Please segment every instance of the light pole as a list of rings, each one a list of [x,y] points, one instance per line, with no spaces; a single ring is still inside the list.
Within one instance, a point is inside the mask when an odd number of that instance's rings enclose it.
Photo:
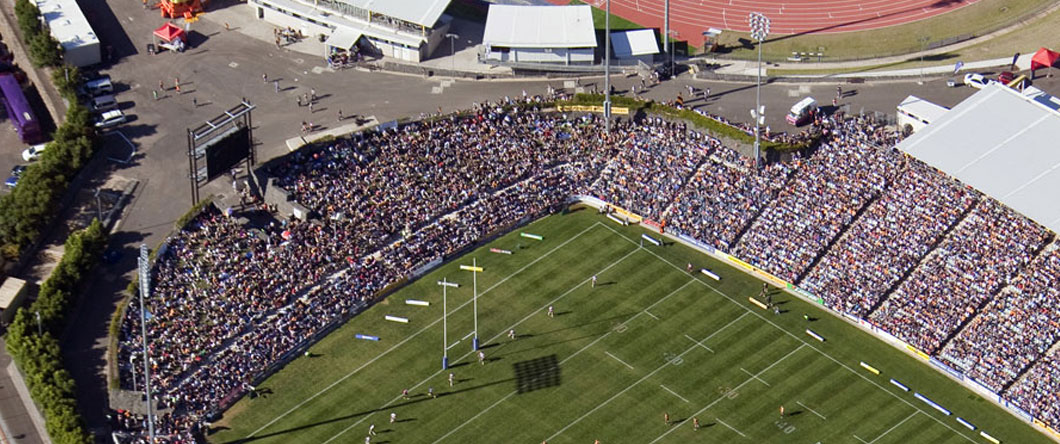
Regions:
[[[670,46],[670,58],[669,73],[672,79],[676,76],[675,72],[674,55],[674,45],[675,41],[679,35],[677,30],[671,29],[667,38],[667,42]]]
[[[455,39],[459,38],[459,35],[452,33],[447,33],[444,37],[450,39],[451,47],[451,71],[452,71],[451,75],[455,77]]]
[[[770,22],[768,18],[762,14],[757,12],[751,12],[748,17],[751,30],[751,36],[758,41],[758,61],[756,81],[756,104],[754,116],[755,120],[755,137],[754,146],[755,166],[757,169],[760,165],[760,128],[761,114],[760,95],[761,73],[762,47],[764,41],[768,35],[769,31]]]
[[[926,46],[932,37],[928,36],[922,36],[917,39],[921,46],[920,59],[921,65],[920,70],[920,78],[918,82],[919,85],[923,85],[923,71],[924,53],[926,50]]]
[[[129,357],[130,368],[130,372],[132,376],[133,390],[134,392],[137,391],[137,387],[135,371],[135,365],[134,361],[135,355],[131,353]]]
[[[483,268],[477,266],[477,259],[474,257],[472,266],[460,265],[459,269],[466,271],[471,271],[473,274],[473,300],[474,324],[473,351],[479,350],[479,341],[477,317],[477,274],[483,271]]]
[[[442,368],[443,370],[448,369],[448,359],[447,352],[448,348],[447,335],[447,287],[459,287],[458,283],[448,282],[444,277],[442,281],[437,281],[438,285],[442,286],[443,290],[443,353]]]
[[[605,83],[604,87],[605,91],[604,110],[604,124],[605,134],[609,134],[610,130],[611,110],[610,62],[610,0],[606,0],[605,27]]]
[[[39,312],[40,311],[35,311],[35,315],[38,328],[38,336],[42,336],[42,329],[41,316]]]

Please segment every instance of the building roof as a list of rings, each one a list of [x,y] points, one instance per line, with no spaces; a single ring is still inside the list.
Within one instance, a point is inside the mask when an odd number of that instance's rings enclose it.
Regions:
[[[429,28],[433,27],[449,4],[451,0],[345,0],[348,4],[364,9],[417,24],[424,25]]]
[[[37,5],[44,19],[51,31],[52,36],[56,38],[65,50],[72,49],[87,45],[99,45],[99,40],[82,11],[75,0],[38,0]]]
[[[482,42],[488,46],[522,48],[577,48],[596,47],[597,43],[590,5],[568,6],[523,6],[491,4],[489,10]]]
[[[611,42],[614,55],[619,58],[626,58],[644,55],[650,55],[659,53],[659,49],[654,30],[650,29],[633,30],[616,32],[611,32]]]
[[[355,32],[359,32],[363,35],[416,48],[426,41],[426,37],[419,34],[413,34],[376,23],[368,23],[348,18],[339,14],[331,14],[298,0],[260,0],[266,3],[272,4],[291,12],[296,13],[302,17],[309,17],[319,23],[342,28]]]
[[[346,49],[347,50],[352,49],[356,42],[361,38],[362,34],[359,30],[344,28],[338,28],[326,39],[325,46],[329,46]]]
[[[26,284],[25,280],[12,277],[7,277],[0,286],[0,310],[8,308],[22,289]]]
[[[903,100],[897,107],[903,109],[920,118],[929,122],[933,122],[939,118],[949,110],[942,106],[916,96],[910,95]]]
[[[897,146],[901,150],[977,189],[1053,231],[1060,232],[1060,205],[1056,205],[1056,190],[1060,189],[1060,113],[1040,103],[1040,99],[1023,96],[1019,92],[998,84],[990,84],[964,101],[920,131],[912,135]]]

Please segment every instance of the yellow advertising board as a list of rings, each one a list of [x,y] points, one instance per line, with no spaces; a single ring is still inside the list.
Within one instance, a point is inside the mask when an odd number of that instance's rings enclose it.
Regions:
[[[604,113],[604,106],[586,105],[561,105],[556,108],[562,112],[585,112]],[[629,107],[618,107],[612,106],[611,111],[613,115],[629,115]]]

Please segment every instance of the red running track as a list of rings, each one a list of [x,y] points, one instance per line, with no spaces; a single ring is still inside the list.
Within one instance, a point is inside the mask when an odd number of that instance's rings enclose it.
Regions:
[[[677,31],[677,39],[700,47],[703,42],[702,32],[712,27],[727,30],[749,32],[748,13],[759,12],[770,18],[770,34],[837,33],[882,28],[924,19],[973,4],[980,0],[719,0],[670,0],[670,27]],[[612,13],[648,27],[663,28],[664,0],[611,0]],[[604,9],[606,0],[586,0],[589,4]],[[570,0],[548,0],[556,4],[567,4]]]

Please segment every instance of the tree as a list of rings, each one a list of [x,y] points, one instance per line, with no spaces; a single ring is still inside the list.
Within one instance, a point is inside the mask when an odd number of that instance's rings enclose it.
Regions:
[[[29,53],[31,60],[35,66],[39,67],[46,66],[56,66],[61,62],[62,58],[59,42],[47,32],[42,31],[29,38]]]

